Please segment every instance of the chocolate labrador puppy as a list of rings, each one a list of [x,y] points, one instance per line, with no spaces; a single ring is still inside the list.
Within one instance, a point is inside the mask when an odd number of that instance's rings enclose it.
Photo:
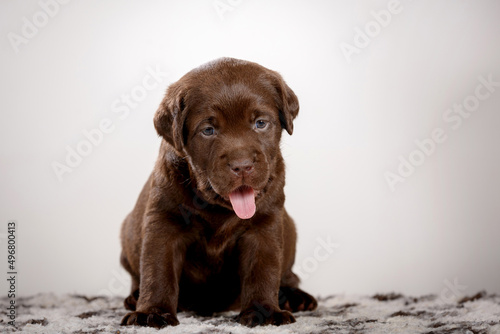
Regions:
[[[293,121],[299,110],[297,97],[278,73],[251,62],[224,57],[194,69],[170,86],[154,118],[154,125],[159,135],[163,137],[157,162],[139,197],[135,207],[123,223],[121,233],[122,246],[121,263],[132,276],[131,295],[125,299],[125,306],[130,312],[122,319],[122,325],[139,325],[159,328],[178,324],[177,311],[188,310],[204,315],[230,310],[241,310],[236,321],[248,326],[271,324],[276,325],[294,323],[295,319],[290,312],[315,309],[317,305],[315,298],[298,288],[299,279],[291,270],[295,258],[296,234],[294,223],[284,208],[285,168],[279,145],[283,128],[292,135]]]

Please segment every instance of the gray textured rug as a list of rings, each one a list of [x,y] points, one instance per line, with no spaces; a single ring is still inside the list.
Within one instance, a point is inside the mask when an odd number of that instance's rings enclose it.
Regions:
[[[19,305],[15,328],[8,324],[7,299],[2,299],[0,326],[0,332],[5,333],[17,332],[30,333],[138,333],[222,333],[226,334],[261,333],[412,333],[446,334],[450,333],[479,334],[485,333],[500,334],[500,296],[481,292],[473,296],[463,298],[454,302],[446,302],[433,295],[414,298],[396,294],[368,296],[353,296],[337,295],[319,299],[319,306],[316,311],[296,313],[297,323],[280,327],[272,326],[251,328],[243,327],[232,320],[236,313],[225,313],[212,317],[202,317],[187,313],[179,313],[180,326],[165,328],[159,331],[151,328],[125,327],[118,325],[126,312],[122,305],[122,298],[93,297],[74,295],[41,294],[29,297],[19,298],[15,302]]]

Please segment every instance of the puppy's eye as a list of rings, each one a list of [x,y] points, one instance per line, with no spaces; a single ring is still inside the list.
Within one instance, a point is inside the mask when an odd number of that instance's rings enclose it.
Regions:
[[[212,127],[207,127],[205,128],[201,131],[203,135],[207,136],[211,136],[215,134],[215,129]]]
[[[263,120],[257,120],[255,123],[255,127],[258,129],[263,129],[267,127],[267,122]]]

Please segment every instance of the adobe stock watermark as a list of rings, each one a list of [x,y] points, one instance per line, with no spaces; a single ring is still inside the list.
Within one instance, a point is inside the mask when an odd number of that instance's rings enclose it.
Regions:
[[[316,271],[319,267],[320,263],[327,261],[331,257],[335,250],[341,246],[337,243],[333,242],[330,236],[328,236],[325,238],[320,237],[316,238],[317,245],[314,250],[312,256],[307,257],[301,261],[301,263],[296,265],[294,269],[295,272],[300,278],[305,279],[309,278],[312,273]]]
[[[20,30],[20,34],[15,32],[8,32],[7,37],[11,46],[15,53],[19,53],[21,45],[27,45],[31,40],[37,36],[40,32],[49,22],[52,19],[60,12],[61,6],[70,2],[70,0],[40,0],[38,3],[39,9],[29,17],[23,16]]]
[[[321,237],[316,238],[318,245],[314,248],[313,255],[302,260],[300,264],[294,266],[293,271],[302,279],[306,279],[319,268],[319,264],[328,260],[334,252],[340,245],[331,241],[331,237],[328,236],[324,239]],[[267,318],[269,318],[273,313],[270,308],[263,305],[255,301],[252,303],[256,310],[251,314],[257,323],[263,324]],[[286,293],[280,288],[278,299],[279,304],[284,303],[287,299]],[[296,290],[298,288],[289,288],[292,290]]]
[[[404,183],[406,179],[413,175],[418,167],[423,165],[428,157],[435,153],[438,145],[444,143],[448,138],[446,131],[441,127],[436,127],[431,132],[430,136],[421,140],[414,140],[416,148],[405,156],[402,155],[398,156],[399,163],[396,171],[386,171],[384,174],[385,180],[393,193],[399,183]],[[482,76],[477,77],[479,82],[475,88],[473,93],[465,97],[461,103],[457,103],[443,112],[442,118],[445,123],[450,126],[452,130],[458,130],[462,125],[465,119],[467,119],[480,107],[481,101],[485,101],[495,92],[497,87],[500,87],[500,82],[494,81],[492,73],[486,77]]]
[[[443,282],[446,287],[443,289],[439,295],[439,300],[444,303],[448,304],[452,304],[458,302],[459,298],[463,297],[466,290],[468,286],[462,285],[458,282],[458,278],[455,277],[451,283],[447,278]]]
[[[122,269],[118,270],[113,269],[111,273],[113,277],[109,281],[107,287],[102,289],[98,293],[98,295],[101,296],[111,297],[121,295],[128,295],[131,283],[131,279],[129,273]]]
[[[352,63],[352,57],[360,53],[362,49],[366,48],[370,45],[371,41],[377,37],[385,27],[386,28],[392,21],[393,16],[402,12],[403,8],[399,0],[390,0],[387,4],[387,9],[383,9],[378,11],[371,11],[370,13],[373,19],[364,24],[364,28],[354,27],[354,35],[352,43],[342,42],[339,46],[348,64]]]
[[[244,0],[214,0],[212,4],[216,12],[221,20],[224,20],[225,18],[226,13],[234,11],[243,1]]]
[[[105,136],[111,134],[115,129],[118,121],[122,121],[128,118],[132,110],[136,109],[146,98],[150,91],[157,89],[165,80],[168,74],[162,71],[157,64],[154,68],[149,65],[146,69],[146,73],[139,84],[135,85],[126,93],[122,94],[111,103],[110,109],[117,119],[114,120],[109,117],[102,118],[94,128],[81,130],[81,138],[74,146],[66,145],[65,149],[66,153],[65,159],[61,161],[55,160],[50,164],[58,180],[62,183],[64,175],[73,172],[75,168],[81,165],[85,158],[89,156],[104,140]]]

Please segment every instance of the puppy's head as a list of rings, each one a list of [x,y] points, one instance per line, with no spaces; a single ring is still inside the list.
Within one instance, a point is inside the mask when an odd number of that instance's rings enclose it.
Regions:
[[[183,156],[188,160],[191,174],[197,188],[207,201],[233,209],[240,219],[248,219],[254,215],[256,208],[256,201],[260,199],[272,180],[272,175],[280,156],[279,143],[283,128],[291,135],[293,131],[293,119],[298,115],[299,105],[296,95],[286,84],[279,74],[255,63],[229,58],[223,58],[204,65],[191,71],[170,87],[155,116],[154,123],[158,133]]]

